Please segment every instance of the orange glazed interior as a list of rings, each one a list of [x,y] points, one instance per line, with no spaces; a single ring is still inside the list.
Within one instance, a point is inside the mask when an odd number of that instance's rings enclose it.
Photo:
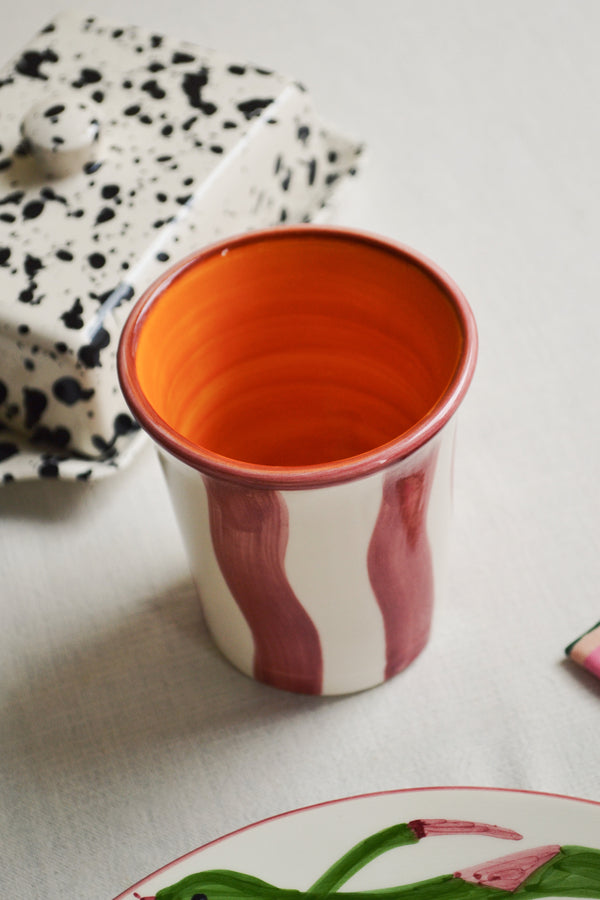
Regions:
[[[362,454],[394,440],[423,419],[439,401],[457,371],[464,343],[463,329],[447,288],[423,267],[391,246],[353,239],[340,232],[284,235],[232,243],[230,249],[204,254],[174,277],[144,313],[134,362],[140,386],[152,408],[173,429],[202,448],[234,460],[271,466],[296,467],[337,461]]]

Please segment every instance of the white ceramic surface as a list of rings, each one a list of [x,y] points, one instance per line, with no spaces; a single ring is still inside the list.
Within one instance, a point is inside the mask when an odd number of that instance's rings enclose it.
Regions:
[[[115,366],[117,339],[132,302],[167,266],[213,239],[254,228],[313,219],[355,163],[360,148],[325,127],[314,111],[310,95],[295,82],[268,69],[144,29],[72,11],[59,14],[0,71],[0,482],[37,477],[87,478],[108,473],[129,461],[139,444],[136,424],[131,418],[119,390]]]
[[[600,897],[600,804],[548,794],[480,788],[425,788],[359,796],[294,811],[250,826],[207,845],[167,865],[121,894],[117,900],[134,900],[151,897],[191,900],[193,896],[206,896],[207,900],[236,896],[240,900],[279,896],[252,881],[258,879],[281,890],[282,899],[295,889],[299,899],[337,864],[351,848],[371,837],[370,845],[363,845],[354,872],[340,873],[330,892],[311,894],[316,897],[359,892],[367,900],[385,897],[388,889],[405,887],[386,896],[414,898],[439,896],[497,898],[520,896]],[[249,877],[240,879],[239,891],[221,889],[214,869]],[[407,823],[408,829],[387,832],[387,840],[373,835]],[[438,889],[421,883],[447,876]],[[538,892],[530,882],[538,880]]]
[[[241,671],[275,687],[308,694],[345,694],[371,688],[402,672],[426,647],[437,597],[441,594],[451,498],[455,417],[473,376],[477,354],[477,329],[466,299],[447,275],[415,251],[374,236],[348,230],[310,226],[257,232],[213,245],[168,272],[143,295],[124,327],[117,360],[121,385],[133,415],[156,442],[208,626],[219,648]]]
[[[282,688],[326,695],[342,694],[374,687],[406,667],[424,647],[429,635],[432,611],[443,593],[447,541],[451,508],[451,487],[455,423],[455,419],[418,452],[382,473],[327,487],[273,492],[283,515],[264,519],[265,531],[283,520],[284,555],[275,569],[270,559],[255,558],[246,583],[250,589],[236,600],[225,576],[237,568],[233,560],[223,574],[211,529],[210,500],[204,475],[161,450],[160,457],[209,630],[224,655],[245,674]],[[421,548],[414,555],[403,545],[402,530],[381,518],[386,480],[397,484],[430,468],[431,483],[423,498]],[[406,594],[403,622],[397,623],[395,606],[388,606],[387,587],[388,576],[396,594]],[[389,543],[394,553],[384,555],[384,562],[376,564],[368,557],[373,539]],[[278,591],[279,601],[273,608],[265,604],[258,615],[254,586],[261,592]],[[245,541],[244,526],[226,538],[236,554]],[[393,556],[403,559],[403,588],[398,588]],[[311,626],[302,638],[306,616]],[[239,491],[250,499],[252,490]],[[387,577],[385,559],[392,569]]]

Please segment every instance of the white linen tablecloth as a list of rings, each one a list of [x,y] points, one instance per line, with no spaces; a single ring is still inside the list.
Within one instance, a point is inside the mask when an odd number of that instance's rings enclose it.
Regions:
[[[368,143],[368,162],[334,209],[334,222],[380,233],[413,246],[436,261],[458,282],[474,308],[480,332],[479,368],[459,419],[449,583],[426,651],[404,674],[370,692],[336,699],[298,697],[261,686],[237,673],[215,650],[203,625],[179,535],[154,451],[148,445],[130,468],[98,483],[34,482],[0,487],[0,891],[4,897],[107,900],[160,865],[212,838],[267,816],[316,802],[370,791],[431,785],[498,786],[569,794],[600,801],[600,682],[564,658],[564,646],[600,619],[600,434],[598,393],[600,386],[600,115],[600,5],[594,0],[370,0],[254,0],[220,0],[167,4],[152,0],[105,0],[94,12],[178,36],[293,75],[308,86],[323,117]],[[8,59],[57,11],[51,0],[32,0],[6,8],[0,38],[0,58]]]

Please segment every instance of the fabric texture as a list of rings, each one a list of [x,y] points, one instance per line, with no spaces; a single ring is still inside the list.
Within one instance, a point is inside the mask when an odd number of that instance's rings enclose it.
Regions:
[[[299,696],[257,684],[231,667],[216,650],[205,627],[159,464],[149,443],[130,465],[107,479],[89,482],[41,480],[3,485],[0,491],[0,836],[2,896],[109,900],[140,878],[188,850],[256,820],[309,804],[372,791],[439,785],[493,786],[552,792],[600,800],[600,680],[564,654],[566,643],[598,620],[600,510],[598,389],[600,373],[598,114],[600,4],[592,0],[455,0],[304,1],[301,5],[270,0],[212,0],[183,4],[105,0],[100,14],[189,39],[283,71],[307,84],[323,116],[367,143],[366,167],[340,196],[332,217],[336,223],[383,234],[414,247],[437,262],[458,283],[472,305],[479,327],[480,353],[475,379],[459,414],[455,453],[454,508],[446,582],[427,647],[409,668],[380,688],[335,699]],[[12,6],[0,35],[0,57],[8,60],[57,10],[49,0]]]

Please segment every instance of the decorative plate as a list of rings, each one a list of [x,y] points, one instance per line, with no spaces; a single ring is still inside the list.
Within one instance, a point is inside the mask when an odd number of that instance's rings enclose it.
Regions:
[[[482,900],[507,897],[550,898],[600,898],[600,803],[561,796],[499,789],[462,788],[426,788],[358,796],[310,807],[271,818],[209,843],[162,868],[120,895],[116,900],[303,900],[319,900],[339,893],[347,900],[418,900]]]

